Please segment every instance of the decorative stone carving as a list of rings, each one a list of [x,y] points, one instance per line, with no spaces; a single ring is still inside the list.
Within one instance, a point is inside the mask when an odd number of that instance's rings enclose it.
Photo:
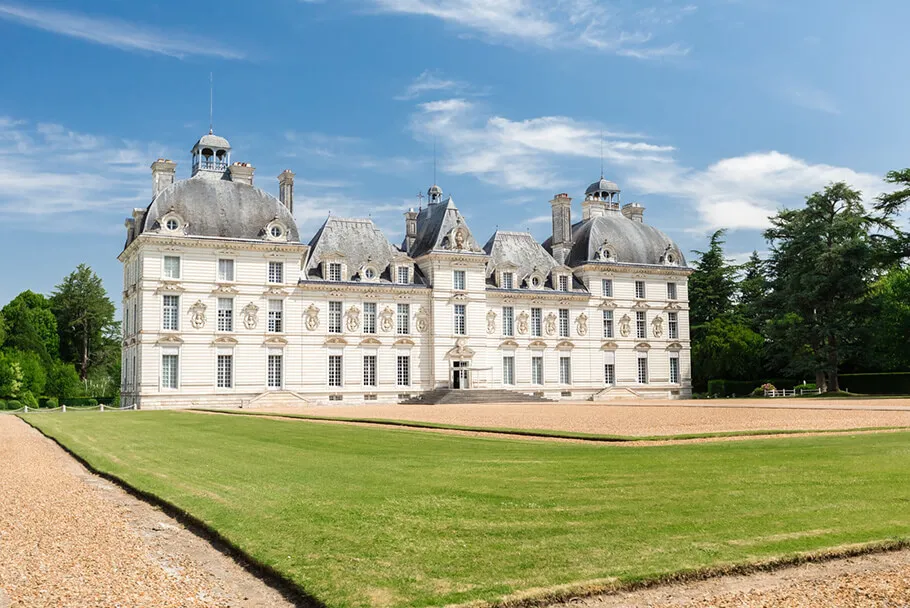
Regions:
[[[545,319],[545,331],[547,335],[552,336],[556,334],[557,327],[556,326],[557,322],[557,318],[554,313],[550,312]]]
[[[393,327],[393,321],[394,313],[391,308],[387,306],[381,311],[380,316],[380,327],[383,332],[388,332],[392,331]]]
[[[429,329],[429,316],[427,311],[425,307],[421,306],[415,316],[415,324],[416,328],[419,333],[426,333]]]
[[[310,331],[316,330],[319,326],[319,315],[320,309],[311,303],[305,311],[305,326]]]
[[[652,321],[652,335],[656,338],[661,338],[663,333],[663,318],[660,316],[656,316]]]
[[[631,319],[628,314],[624,314],[619,321],[619,332],[622,337],[628,337],[631,332]]]
[[[251,330],[255,329],[258,324],[258,308],[254,303],[250,302],[242,310],[243,323],[246,329]]]
[[[355,304],[346,311],[345,320],[346,328],[348,332],[356,332],[360,326],[360,310]]]
[[[486,316],[487,324],[487,333],[492,335],[495,331],[495,324],[496,314],[493,310],[489,310]]]
[[[528,333],[529,314],[525,311],[522,311],[517,318],[517,330],[519,335],[524,335]]]
[[[588,329],[587,323],[588,321],[588,316],[583,312],[578,316],[576,318],[576,330],[579,336],[586,336]]]
[[[189,308],[191,323],[194,329],[200,329],[204,328],[206,321],[205,311],[207,307],[200,299]]]
[[[466,338],[458,338],[456,341],[455,347],[449,350],[446,354],[446,359],[469,359],[473,358],[475,351],[466,345]]]
[[[612,250],[607,240],[605,240],[602,244],[597,250],[594,255],[594,260],[599,261],[607,261],[612,260],[613,256]]]

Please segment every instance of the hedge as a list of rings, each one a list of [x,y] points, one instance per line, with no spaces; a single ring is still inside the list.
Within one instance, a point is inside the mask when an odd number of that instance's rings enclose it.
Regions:
[[[719,379],[708,381],[708,396],[729,397],[733,396],[742,397],[748,396],[757,388],[767,383],[771,383],[775,388],[780,389],[784,388],[791,389],[802,382],[797,380],[787,379],[744,380],[728,380]]]
[[[60,403],[70,406],[76,407],[81,406],[95,406],[101,404],[108,406],[114,404],[117,399],[116,395],[109,397],[99,397],[89,398],[91,397],[66,398],[60,399]]]
[[[910,372],[895,372],[891,373],[867,373],[845,374],[839,375],[839,385],[841,389],[852,393],[863,394],[890,395],[901,395],[910,394]]]

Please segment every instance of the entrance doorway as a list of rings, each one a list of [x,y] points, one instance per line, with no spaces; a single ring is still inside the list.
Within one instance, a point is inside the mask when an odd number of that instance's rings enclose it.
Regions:
[[[470,361],[452,361],[452,376],[451,387],[454,389],[466,389],[470,388]]]

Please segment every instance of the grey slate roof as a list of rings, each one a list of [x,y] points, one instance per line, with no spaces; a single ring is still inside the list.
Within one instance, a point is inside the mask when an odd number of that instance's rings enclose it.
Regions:
[[[503,264],[510,264],[516,267],[516,278],[520,285],[533,271],[539,272],[546,280],[551,270],[560,264],[528,233],[520,232],[497,231],[491,237],[484,247],[484,251],[491,256],[488,269],[491,271]]]
[[[454,203],[450,196],[446,201],[430,205],[420,211],[417,220],[417,233],[413,247],[407,252],[413,259],[434,250],[448,250],[448,237],[454,227],[461,225],[466,235],[462,251],[473,251],[478,253],[482,251],[468,228]]]
[[[593,183],[586,189],[585,194],[587,195],[599,191],[616,192],[620,192],[619,186],[614,182],[605,179],[602,176],[599,181]]]
[[[206,147],[230,149],[231,147],[227,139],[210,133],[200,138],[194,146],[194,150],[197,147]]]
[[[686,263],[682,251],[665,233],[649,225],[628,219],[619,212],[609,212],[602,216],[596,217],[574,224],[572,228],[573,245],[565,264],[575,266],[590,261],[610,261],[620,263],[644,265],[664,265],[664,257],[668,250],[675,255],[678,266],[685,267]],[[605,242],[613,257],[609,260],[598,260],[595,255]],[[551,238],[542,243],[546,251],[552,253]]]
[[[354,219],[334,217],[330,216],[310,241],[310,255],[306,266],[307,276],[320,277],[319,267],[326,258],[341,254],[352,277],[369,262],[380,274],[384,274],[398,251],[370,219]]]
[[[159,219],[172,210],[187,223],[186,235],[260,240],[263,236],[266,226],[276,218],[287,227],[287,242],[299,242],[298,228],[290,212],[279,200],[260,189],[253,186],[224,179],[209,179],[200,174],[189,179],[178,181],[168,187],[156,196],[145,213],[142,232],[157,229]]]

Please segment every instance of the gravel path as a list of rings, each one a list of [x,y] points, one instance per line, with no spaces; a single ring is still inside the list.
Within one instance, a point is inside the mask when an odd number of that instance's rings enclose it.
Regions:
[[[66,607],[213,607],[294,606],[291,602],[157,509],[129,495],[100,478],[89,473],[61,449],[15,416],[0,416],[0,602],[0,607]]]
[[[255,408],[257,412],[295,413],[326,416],[383,418],[474,426],[528,429],[538,429],[637,436],[754,430],[823,430],[877,427],[910,427],[910,400],[875,400],[850,402],[851,409],[845,409],[842,401],[828,407],[814,401],[811,405],[774,400],[774,407],[767,407],[767,400],[753,401],[732,401],[725,408],[717,405],[698,406],[698,401],[685,402],[681,405],[656,404],[648,402],[632,405],[559,403],[553,404],[413,405],[377,405]]]

